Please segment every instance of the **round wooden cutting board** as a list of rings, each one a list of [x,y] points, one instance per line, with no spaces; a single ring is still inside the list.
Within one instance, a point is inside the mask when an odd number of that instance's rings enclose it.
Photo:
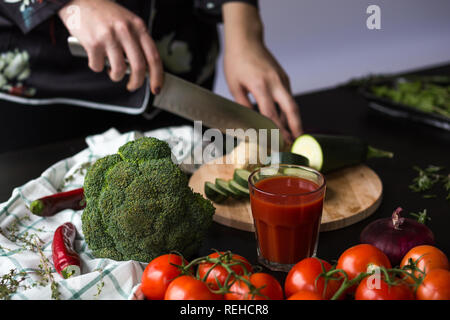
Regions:
[[[340,170],[332,173],[326,176],[327,187],[321,223],[321,232],[339,229],[355,223],[365,218],[374,213],[381,203],[382,195],[382,182],[376,173],[371,169],[365,165],[359,165]],[[234,200],[231,197],[221,204],[214,203],[216,210],[214,217],[214,221],[227,226],[246,231],[254,231],[253,219],[249,200]],[[190,187],[196,192],[198,192],[205,196],[204,189],[204,182],[209,181],[214,183],[216,178],[232,179],[235,166],[231,164],[220,164],[208,163],[201,166],[192,176],[189,182]]]

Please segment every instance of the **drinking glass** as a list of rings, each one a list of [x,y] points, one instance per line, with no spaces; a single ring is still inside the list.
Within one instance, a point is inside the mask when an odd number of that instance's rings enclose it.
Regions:
[[[278,271],[289,271],[296,262],[316,254],[326,183],[324,176],[319,172],[309,167],[294,165],[279,164],[263,167],[253,171],[248,180],[249,185],[251,208],[254,222],[257,245],[258,262],[270,269]]]

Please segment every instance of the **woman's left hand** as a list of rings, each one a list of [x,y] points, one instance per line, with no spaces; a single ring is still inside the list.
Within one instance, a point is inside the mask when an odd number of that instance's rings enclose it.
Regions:
[[[253,8],[247,4],[237,3],[224,4],[225,40],[224,69],[227,82],[231,93],[238,103],[251,108],[252,104],[249,98],[249,93],[253,96],[261,113],[272,120],[280,129],[285,141],[290,142],[302,133],[302,126],[299,108],[292,96],[289,79],[286,73],[264,44],[258,30],[251,30],[255,25],[255,20]],[[251,26],[247,26],[247,21],[251,21]],[[275,107],[278,103],[279,110]]]

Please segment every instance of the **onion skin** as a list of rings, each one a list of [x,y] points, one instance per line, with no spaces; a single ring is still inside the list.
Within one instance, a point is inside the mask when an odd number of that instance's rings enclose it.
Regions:
[[[396,210],[391,218],[384,218],[376,220],[371,223],[364,228],[360,236],[360,242],[373,245],[385,253],[393,266],[398,266],[400,263],[404,255],[411,249],[419,245],[435,245],[435,240],[434,235],[428,227],[421,223],[413,219],[405,218],[400,218],[399,213],[401,210],[400,208]]]

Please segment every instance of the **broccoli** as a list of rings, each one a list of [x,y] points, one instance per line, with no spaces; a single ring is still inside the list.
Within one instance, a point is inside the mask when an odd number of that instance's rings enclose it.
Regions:
[[[118,153],[99,159],[87,172],[84,183],[86,206],[82,215],[82,228],[87,244],[96,257],[118,260],[133,260],[148,262],[160,255],[172,251],[177,251],[188,257],[193,255],[198,249],[211,223],[215,209],[211,202],[192,190],[188,185],[188,179],[178,166],[171,161],[171,149],[168,144],[155,138],[144,137],[127,143],[118,149]]]

